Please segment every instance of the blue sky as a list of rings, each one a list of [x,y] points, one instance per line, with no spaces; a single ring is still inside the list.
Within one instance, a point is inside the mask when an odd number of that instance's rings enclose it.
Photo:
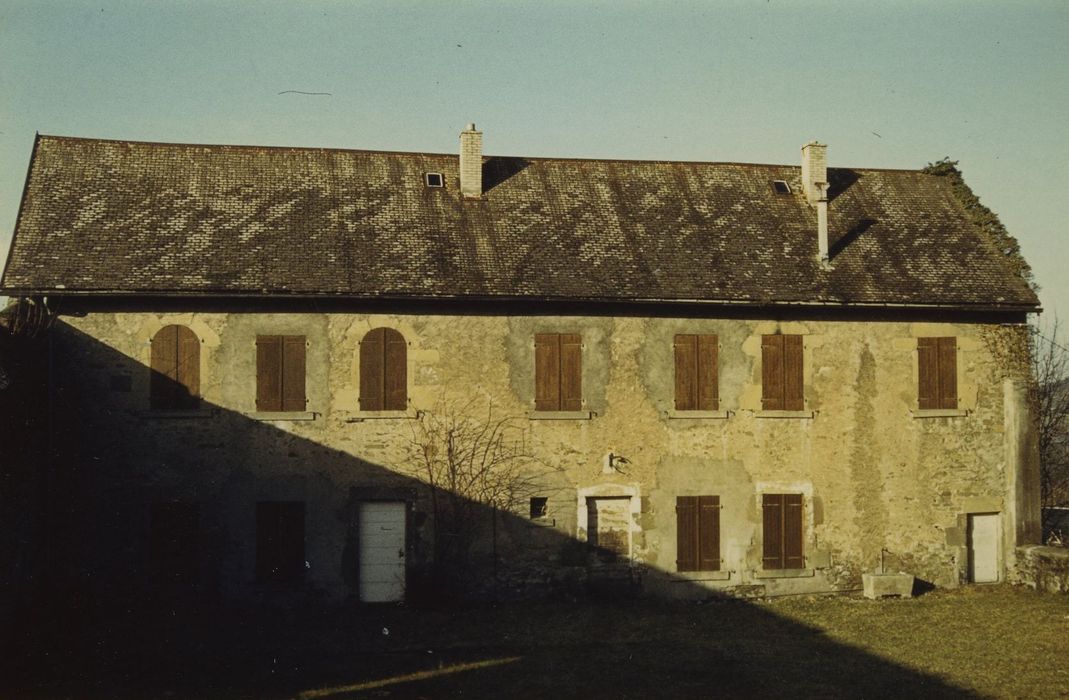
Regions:
[[[1069,318],[1069,238],[1061,208],[1069,197],[1069,2],[837,2],[766,0],[727,2],[300,2],[64,2],[5,0],[0,12],[0,250],[7,251],[35,132],[120,139],[456,152],[458,133],[469,120],[478,123],[488,154],[797,163],[800,145],[815,138],[829,144],[830,166],[917,168],[947,155],[959,161],[967,181],[1017,238],[1036,273],[1045,307]],[[278,94],[288,90],[331,93],[326,95]]]

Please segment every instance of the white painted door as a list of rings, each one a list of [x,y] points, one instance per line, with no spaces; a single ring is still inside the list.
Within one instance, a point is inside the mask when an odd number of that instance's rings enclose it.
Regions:
[[[985,583],[998,582],[1000,578],[999,539],[999,514],[975,514],[969,516],[968,548],[969,552],[969,573],[970,581],[977,583]]]
[[[394,602],[403,600],[405,591],[405,535],[406,507],[403,502],[368,502],[361,505],[358,528],[360,559],[359,590],[361,600],[365,602]]]

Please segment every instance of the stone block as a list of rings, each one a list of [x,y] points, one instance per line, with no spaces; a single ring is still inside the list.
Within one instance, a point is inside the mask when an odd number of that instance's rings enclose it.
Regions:
[[[886,596],[899,596],[905,598],[912,597],[912,592],[914,580],[914,576],[906,573],[884,573],[882,574],[863,574],[863,593],[866,598],[874,599]]]

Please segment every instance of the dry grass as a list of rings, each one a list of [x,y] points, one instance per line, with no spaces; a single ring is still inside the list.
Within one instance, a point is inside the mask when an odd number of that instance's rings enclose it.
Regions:
[[[1069,598],[1007,586],[971,586],[952,591],[936,591],[915,599],[870,601],[856,598],[807,599],[784,599],[763,604],[763,608],[788,619],[821,628],[829,638],[908,668],[938,677],[951,685],[987,696],[1024,698],[1069,697]]]
[[[871,601],[844,597],[804,597],[753,603],[728,600],[697,604],[648,601],[538,603],[431,610],[389,606],[314,613],[292,610],[269,617],[216,612],[199,620],[165,614],[151,621],[141,615],[93,626],[97,636],[82,636],[34,653],[38,664],[24,667],[29,675],[3,697],[331,698],[545,698],[874,697],[1069,697],[1069,598],[998,585],[935,592],[916,599]]]

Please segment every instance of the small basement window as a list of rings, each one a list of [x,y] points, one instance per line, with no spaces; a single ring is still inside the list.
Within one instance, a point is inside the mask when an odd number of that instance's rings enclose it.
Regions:
[[[789,185],[786,181],[782,180],[773,180],[771,184],[773,191],[777,194],[791,194],[791,189]]]
[[[427,187],[434,188],[440,188],[444,187],[444,178],[442,174],[443,173],[429,172],[425,174],[425,182]]]
[[[547,517],[548,503],[548,497],[530,497],[530,519],[543,519]]]

